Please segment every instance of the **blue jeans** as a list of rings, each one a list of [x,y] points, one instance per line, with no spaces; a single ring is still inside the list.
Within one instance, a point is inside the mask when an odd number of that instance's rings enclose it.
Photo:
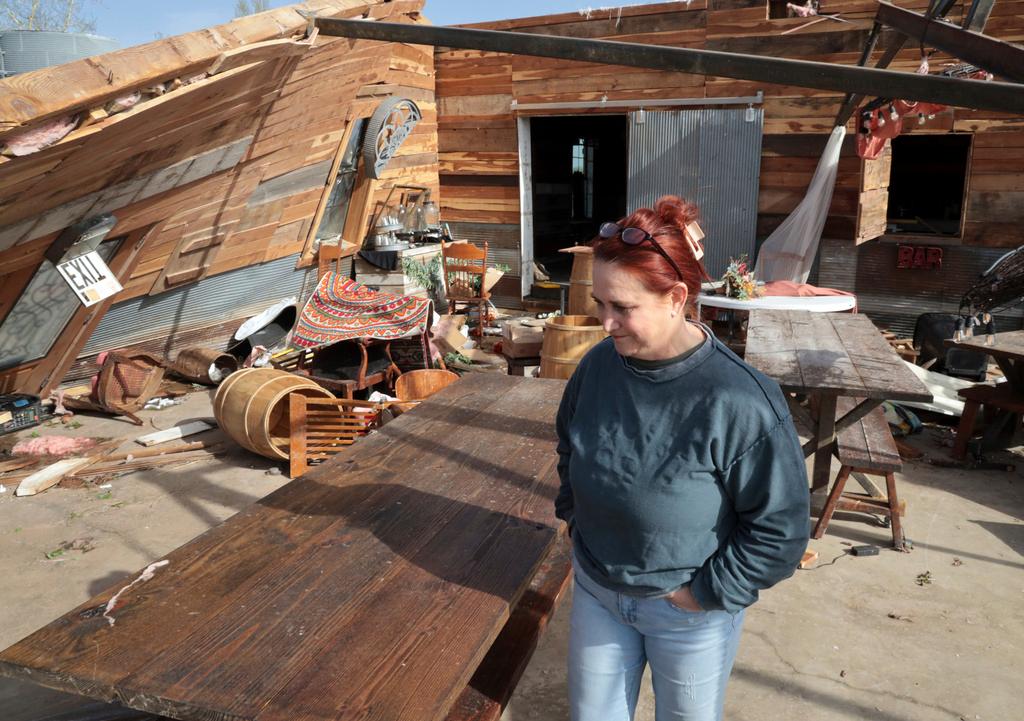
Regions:
[[[571,612],[568,670],[571,721],[631,721],[636,708],[642,676],[647,662],[651,665],[657,721],[717,721],[721,720],[725,689],[738,647],[744,613],[732,614],[720,610],[692,612],[681,609],[664,597],[646,598],[620,594],[604,588],[592,580],[576,565],[574,559],[575,589]]]

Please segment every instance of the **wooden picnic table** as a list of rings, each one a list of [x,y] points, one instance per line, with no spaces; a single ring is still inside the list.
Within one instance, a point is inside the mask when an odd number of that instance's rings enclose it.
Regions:
[[[982,436],[981,448],[996,447],[996,439],[1004,426],[1017,416],[1024,414],[1024,329],[994,334],[992,345],[986,345],[986,335],[977,335],[958,342],[951,339],[945,341],[946,347],[970,350],[991,355],[1000,367],[1007,381],[995,385],[979,384],[962,390],[958,393],[966,400],[952,451],[953,459],[962,460],[966,457],[968,444],[971,439],[979,409],[984,406],[998,411],[997,419]]]
[[[1016,392],[1024,393],[1024,329],[993,334],[993,345],[985,345],[986,335],[977,335],[959,342],[949,339],[944,342],[946,347],[970,350],[991,355],[999,366],[1006,378]]]
[[[800,417],[812,430],[812,438],[802,447],[806,456],[815,455],[810,488],[817,490],[828,486],[832,453],[837,433],[857,422],[886,400],[931,402],[932,396],[925,385],[911,372],[866,315],[860,314],[816,313],[807,311],[753,310],[749,316],[745,360],[778,382],[786,393],[806,394],[817,398],[817,418],[813,417],[791,399],[790,405],[794,415]],[[837,400],[840,396],[860,399],[853,408],[837,420]]]
[[[168,555],[164,564],[117,584],[0,654],[0,674],[186,721],[315,721],[351,718],[412,721],[443,720],[454,705],[467,703],[467,684],[545,559],[564,544],[552,507],[557,488],[554,418],[564,383],[472,373],[347,450]],[[112,610],[106,605],[120,591]]]

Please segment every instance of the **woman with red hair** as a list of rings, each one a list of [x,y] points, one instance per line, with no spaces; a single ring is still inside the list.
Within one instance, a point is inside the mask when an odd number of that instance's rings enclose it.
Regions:
[[[569,695],[572,721],[629,721],[634,714],[644,667],[651,666],[658,720],[719,721],[746,608],[758,598],[758,592],[793,574],[807,545],[809,523],[806,465],[784,397],[777,384],[740,360],[692,316],[704,271],[696,207],[671,195],[619,221],[605,223],[594,243],[593,298],[608,336],[583,358],[565,390],[557,418],[560,489],[556,502],[556,515],[568,523],[573,545],[575,578],[569,653]]]

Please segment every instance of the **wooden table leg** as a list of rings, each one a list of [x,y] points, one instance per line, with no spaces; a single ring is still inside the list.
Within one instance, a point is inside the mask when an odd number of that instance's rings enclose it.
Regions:
[[[818,412],[818,419],[814,439],[814,458],[811,488],[812,492],[828,487],[829,480],[833,445],[835,441],[835,432],[837,397],[833,394],[821,394]]]

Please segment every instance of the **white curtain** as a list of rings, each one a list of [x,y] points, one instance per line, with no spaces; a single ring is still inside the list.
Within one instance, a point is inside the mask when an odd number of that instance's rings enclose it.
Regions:
[[[846,133],[845,126],[837,126],[832,132],[804,198],[797,207],[762,244],[755,267],[755,278],[764,282],[784,280],[805,284],[816,254],[832,197],[841,147]]]

